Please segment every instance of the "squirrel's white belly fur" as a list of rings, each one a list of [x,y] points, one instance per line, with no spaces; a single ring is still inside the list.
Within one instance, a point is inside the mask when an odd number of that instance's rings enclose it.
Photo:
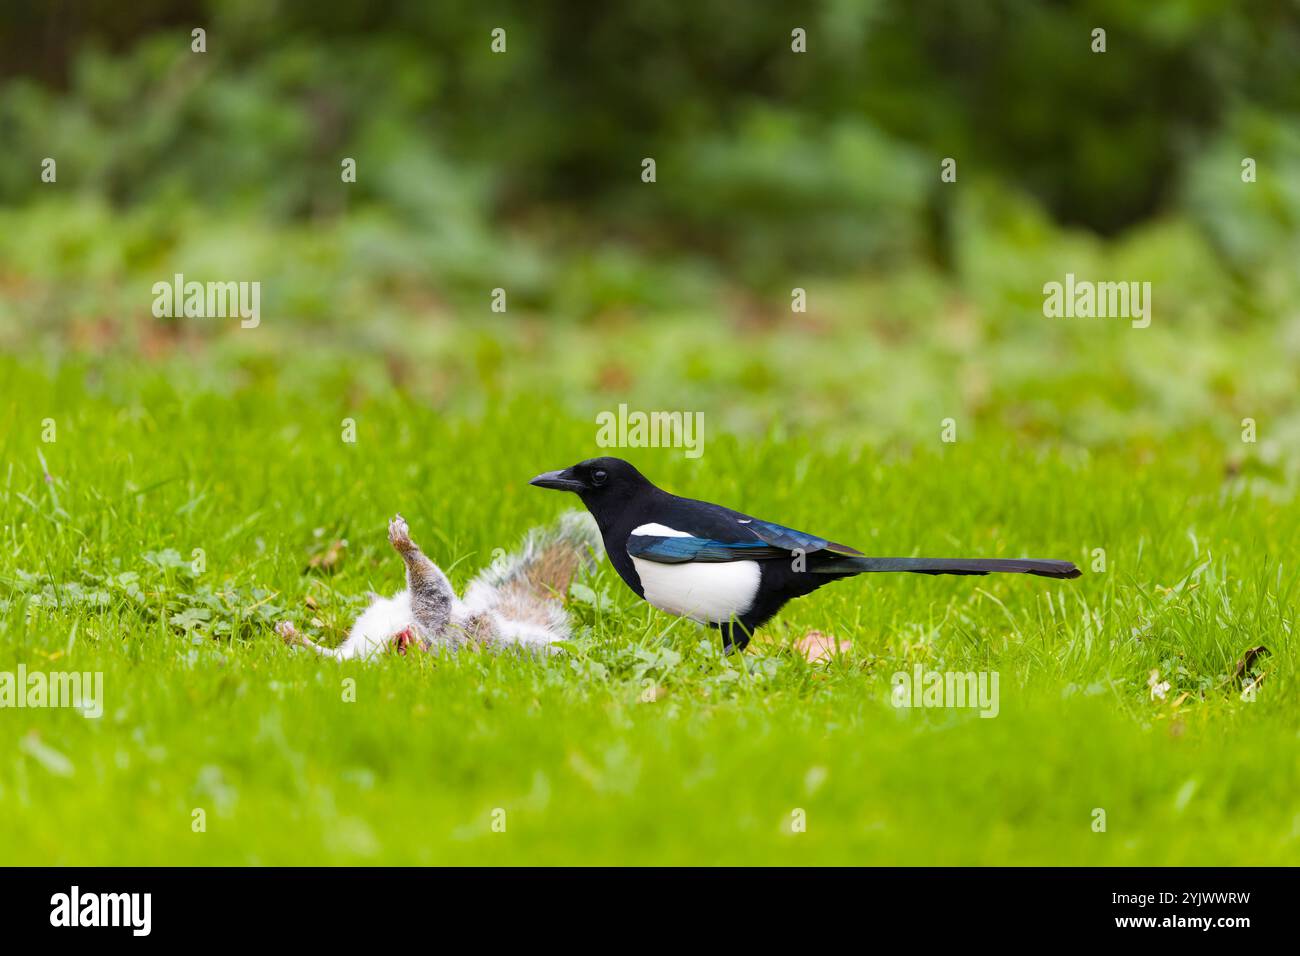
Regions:
[[[347,639],[335,649],[338,659],[364,658],[389,649],[393,638],[417,624],[413,613],[409,590],[401,590],[390,598],[377,597],[355,622]],[[495,610],[496,594],[491,587],[472,584],[467,592],[465,601],[453,600],[449,627],[467,630],[472,622],[486,616],[491,623],[494,640],[499,643],[517,645],[533,649],[547,649],[552,644],[569,636],[567,626],[563,629],[550,629],[506,618]]]
[[[402,590],[390,598],[376,597],[371,605],[358,617],[345,641],[335,649],[335,655],[340,659],[359,657],[363,658],[388,649],[393,638],[414,624],[409,590]]]

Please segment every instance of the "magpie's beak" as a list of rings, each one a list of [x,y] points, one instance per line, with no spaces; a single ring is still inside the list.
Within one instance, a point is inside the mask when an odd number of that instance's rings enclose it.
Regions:
[[[585,485],[575,477],[573,470],[570,468],[561,470],[546,472],[537,476],[530,481],[530,485],[551,489],[578,492],[585,490]]]

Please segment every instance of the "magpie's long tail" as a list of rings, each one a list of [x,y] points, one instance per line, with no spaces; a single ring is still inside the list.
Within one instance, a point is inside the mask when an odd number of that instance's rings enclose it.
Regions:
[[[1078,578],[1082,572],[1072,562],[1056,560],[1010,559],[951,559],[851,557],[847,556],[810,569],[822,573],[912,572],[928,574],[981,575],[992,573],[1024,573],[1058,579]]]

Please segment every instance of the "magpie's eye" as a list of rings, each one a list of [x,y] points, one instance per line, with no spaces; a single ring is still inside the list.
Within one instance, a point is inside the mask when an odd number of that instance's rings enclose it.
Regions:
[[[609,476],[605,470],[597,470],[592,473],[592,483],[597,486],[603,485]]]

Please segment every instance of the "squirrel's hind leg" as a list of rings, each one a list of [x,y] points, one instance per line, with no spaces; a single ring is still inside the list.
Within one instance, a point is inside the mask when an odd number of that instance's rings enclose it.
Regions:
[[[445,631],[452,612],[454,593],[445,575],[419,548],[411,539],[406,521],[398,514],[389,523],[389,540],[406,564],[408,589],[414,621],[430,641],[436,641]]]

